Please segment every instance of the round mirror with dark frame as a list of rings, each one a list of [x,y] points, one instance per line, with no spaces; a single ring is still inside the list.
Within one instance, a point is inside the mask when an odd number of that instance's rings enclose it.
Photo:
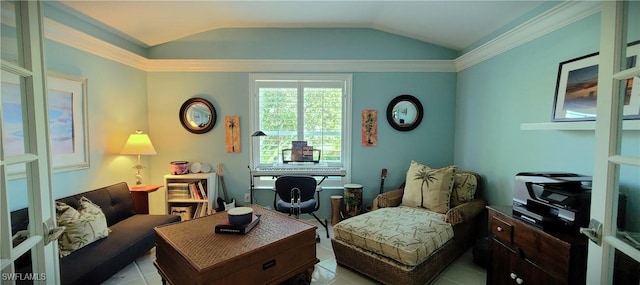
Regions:
[[[395,97],[388,105],[386,114],[388,122],[393,128],[399,131],[409,131],[415,129],[420,124],[423,117],[423,108],[419,100],[415,96],[405,94]]]
[[[190,98],[183,103],[179,112],[179,118],[182,125],[189,132],[196,134],[202,134],[211,130],[214,126],[216,122],[216,118],[217,114],[215,109],[211,103],[205,99],[201,98]]]

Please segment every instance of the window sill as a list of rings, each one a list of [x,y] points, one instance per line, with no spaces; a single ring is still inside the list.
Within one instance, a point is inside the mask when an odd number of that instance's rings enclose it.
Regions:
[[[595,131],[595,121],[579,121],[577,122],[560,122],[538,123],[524,123],[520,124],[520,130],[528,131],[533,130],[578,130]],[[623,120],[623,130],[640,130],[640,120]]]

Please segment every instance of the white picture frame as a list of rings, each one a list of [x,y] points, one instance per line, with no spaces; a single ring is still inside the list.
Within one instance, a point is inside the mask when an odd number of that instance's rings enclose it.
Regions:
[[[53,173],[63,172],[89,168],[89,154],[87,100],[87,78],[53,71],[49,71],[47,78],[47,102],[49,106],[49,146],[51,154],[51,167]],[[15,82],[6,82],[2,81],[2,89],[3,127],[8,128],[4,133],[5,149],[5,156],[9,156],[24,153],[24,139],[21,135],[22,122],[19,113],[3,111],[13,108],[22,110],[19,93],[19,85]],[[8,179],[24,178],[25,174],[24,169],[17,165],[7,167]]]

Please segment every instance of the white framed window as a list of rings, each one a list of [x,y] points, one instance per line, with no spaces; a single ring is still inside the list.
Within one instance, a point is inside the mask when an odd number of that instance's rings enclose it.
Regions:
[[[315,169],[320,171],[339,169],[346,172],[345,178],[329,177],[320,186],[342,186],[349,174],[351,151],[351,86],[352,76],[345,74],[250,74],[251,94],[251,132],[262,130],[268,136],[258,137],[251,137],[251,147],[250,168],[255,169],[286,169],[286,173],[307,173],[301,170]],[[291,163],[288,150],[292,148],[292,141],[304,141],[315,150],[319,152],[319,162]],[[256,180],[255,187],[271,187],[273,182],[271,177],[264,176]]]

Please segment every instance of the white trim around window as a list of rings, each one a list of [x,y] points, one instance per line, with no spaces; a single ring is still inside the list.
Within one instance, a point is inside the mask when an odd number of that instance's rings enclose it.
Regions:
[[[308,165],[301,165],[298,167],[307,168],[339,167],[346,171],[346,175],[342,177],[331,176],[324,180],[320,186],[325,187],[342,187],[346,181],[350,181],[352,144],[352,90],[352,74],[290,74],[284,73],[280,74],[264,74],[254,73],[249,75],[250,93],[250,123],[248,135],[250,139],[250,156],[249,161],[252,169],[256,169],[255,163],[258,157],[259,138],[250,137],[252,133],[260,129],[259,102],[259,86],[283,84],[283,86],[292,84],[313,85],[325,83],[332,86],[340,86],[342,89],[342,100],[341,149],[341,160],[339,164],[323,163]],[[273,187],[273,179],[270,177],[255,177],[254,182],[256,188]],[[258,165],[257,167],[278,166],[276,165]],[[284,165],[283,166],[295,168],[297,166]],[[323,178],[319,177],[319,181]]]

